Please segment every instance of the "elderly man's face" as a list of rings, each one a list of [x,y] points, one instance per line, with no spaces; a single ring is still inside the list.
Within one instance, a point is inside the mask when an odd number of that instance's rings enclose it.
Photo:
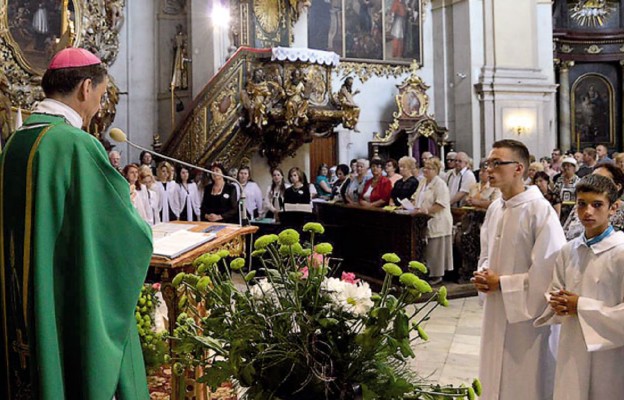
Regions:
[[[561,156],[561,151],[557,150],[553,150],[552,155],[551,153],[553,162],[558,162]]]
[[[109,160],[112,166],[116,168],[119,168],[121,163],[121,158],[119,154],[115,152],[111,152],[109,155]]]

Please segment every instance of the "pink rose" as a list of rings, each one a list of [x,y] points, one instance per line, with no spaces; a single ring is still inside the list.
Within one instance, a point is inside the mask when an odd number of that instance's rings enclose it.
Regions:
[[[161,287],[161,283],[155,283],[152,285],[152,289],[154,289],[156,291],[160,291]]]
[[[355,274],[350,272],[342,272],[341,280],[345,282],[353,284],[357,284],[360,280],[361,279],[357,279]]]
[[[298,271],[302,273],[302,279],[307,279],[309,274],[309,270],[307,266],[299,269],[300,270]]]
[[[322,266],[323,266],[323,255],[317,253],[313,253],[311,256],[310,263],[312,267],[318,268]],[[329,260],[326,260],[326,264],[327,262]]]

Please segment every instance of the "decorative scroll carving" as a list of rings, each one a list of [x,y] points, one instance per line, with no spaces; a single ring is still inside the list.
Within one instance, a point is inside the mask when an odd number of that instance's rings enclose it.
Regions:
[[[411,67],[407,65],[378,64],[372,63],[346,62],[342,62],[337,68],[341,78],[352,75],[357,76],[360,81],[364,83],[373,76],[398,78],[409,72]]]
[[[598,54],[602,52],[603,50],[603,48],[594,44],[590,46],[586,48],[585,47],[585,52],[589,54]]]
[[[570,53],[574,50],[573,49],[570,45],[566,44],[562,44],[560,48],[560,51],[563,53],[569,54]]]
[[[444,144],[448,139],[448,134],[446,128],[440,127],[430,114],[428,114],[429,100],[426,90],[430,88],[428,87],[417,74],[419,69],[418,63],[414,62],[411,67],[411,75],[401,84],[397,86],[399,92],[395,98],[397,109],[393,114],[394,119],[384,134],[376,134],[371,144],[373,149],[373,154],[378,154],[380,146],[386,146],[390,145],[396,141],[399,135],[406,133],[408,136],[407,141],[408,149],[411,149],[418,138],[423,137],[431,138],[439,144]]]
[[[61,44],[71,45],[88,49],[97,54],[105,65],[111,65],[116,59],[119,49],[119,42],[118,35],[123,23],[123,8],[126,0],[71,0],[74,12],[74,18],[66,20],[68,29],[64,31],[66,36],[61,37]],[[0,51],[3,61],[0,65],[0,73],[5,74],[10,83],[7,94],[13,106],[25,109],[31,109],[34,103],[43,99],[43,93],[40,87],[40,83],[43,72],[41,68],[34,67],[23,57],[23,51],[12,35],[10,27],[11,22],[8,17],[8,13],[10,0],[0,0]],[[93,133],[102,132],[114,118],[115,104],[105,104],[104,117],[99,120],[95,118],[90,128]],[[118,97],[118,88],[112,84],[109,88],[107,102],[114,102]],[[62,15],[68,14],[68,7],[64,6]],[[75,32],[71,31],[74,23]],[[60,4],[69,4],[65,1]]]

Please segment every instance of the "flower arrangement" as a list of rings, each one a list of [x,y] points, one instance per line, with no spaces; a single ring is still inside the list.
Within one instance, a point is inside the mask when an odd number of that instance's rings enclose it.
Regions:
[[[230,379],[246,390],[244,396],[249,399],[354,399],[361,395],[365,399],[392,399],[475,398],[474,387],[455,388],[426,385],[407,368],[406,360],[414,356],[411,342],[428,339],[421,325],[438,305],[448,306],[445,287],[434,293],[428,283],[417,276],[428,271],[423,264],[415,261],[409,262],[406,273],[399,265],[401,259],[394,253],[383,255],[385,278],[380,293],[374,293],[366,282],[357,279],[353,273],[343,272],[340,278],[334,277],[330,259],[333,249],[330,243],[314,243],[325,230],[319,223],[308,223],[302,228],[311,240],[302,246],[298,231],[287,229],[276,235],[265,235],[255,241],[252,256],[261,264],[261,268],[244,273],[241,288],[232,283],[232,274],[244,271],[245,259],[235,258],[227,265],[223,254],[205,254],[195,260],[196,274],[177,274],[172,282],[182,294],[179,305],[184,308],[174,334],[174,373],[182,373],[185,368],[204,366],[200,381],[213,388]],[[428,292],[431,296],[425,303],[416,304],[420,297]]]
[[[157,332],[155,321],[155,313],[160,301],[156,295],[160,290],[160,283],[153,284],[147,284],[143,285],[135,311],[135,316],[145,364],[148,370],[157,368],[164,363],[165,357],[168,352],[166,337],[166,331]]]

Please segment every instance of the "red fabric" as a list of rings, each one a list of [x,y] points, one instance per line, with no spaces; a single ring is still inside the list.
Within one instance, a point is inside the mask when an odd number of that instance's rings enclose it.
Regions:
[[[51,70],[70,68],[82,67],[100,64],[101,60],[95,55],[87,50],[79,48],[65,48],[57,53],[52,59],[49,65],[48,69]]]
[[[371,192],[370,203],[372,203],[378,200],[383,199],[386,205],[388,204],[390,199],[392,188],[392,183],[387,177],[381,176],[379,180]],[[366,193],[372,183],[372,178],[366,182],[362,193]]]

